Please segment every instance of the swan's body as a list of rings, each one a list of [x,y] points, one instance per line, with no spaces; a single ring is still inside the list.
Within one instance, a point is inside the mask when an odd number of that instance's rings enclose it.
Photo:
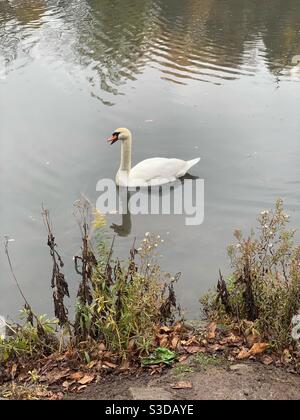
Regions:
[[[151,186],[160,185],[172,182],[186,174],[190,168],[200,161],[200,157],[189,161],[172,158],[161,158],[157,157],[144,160],[132,168],[131,167],[131,153],[132,137],[130,131],[124,128],[120,128],[115,131],[113,135],[109,140],[112,144],[118,140],[121,140],[121,161],[119,169],[116,176],[116,184],[124,187]]]

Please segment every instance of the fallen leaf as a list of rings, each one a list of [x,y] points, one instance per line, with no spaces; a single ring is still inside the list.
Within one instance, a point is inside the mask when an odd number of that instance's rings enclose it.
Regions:
[[[237,358],[238,359],[245,359],[262,353],[270,346],[266,343],[255,343],[251,348],[250,350],[244,349],[243,349],[238,353]]]
[[[251,355],[249,350],[244,348],[238,353],[237,358],[237,359],[242,360],[250,357],[250,355]]]
[[[226,337],[224,337],[221,341],[220,339],[220,343],[221,345],[230,344],[236,344],[241,343],[243,342],[243,338],[239,336],[232,333],[231,333]]]
[[[187,360],[189,356],[187,355],[183,355],[179,357],[179,362],[181,363]]]
[[[170,327],[166,326],[162,326],[161,328],[160,326],[160,331],[162,331],[166,333],[169,333],[172,329]]]
[[[62,392],[57,392],[59,393],[53,394],[52,395],[49,399],[52,400],[59,400],[63,399],[64,395]]]
[[[128,346],[128,350],[131,351],[136,347],[136,341],[133,339],[132,338],[129,342]]]
[[[197,346],[191,346],[185,347],[185,350],[188,352],[186,353],[192,354],[200,352],[203,348],[202,349],[199,345]]]
[[[94,379],[95,377],[94,375],[90,376],[92,375],[85,375],[83,378],[78,381],[79,384],[84,385],[91,383]]]
[[[130,364],[128,360],[124,360],[126,361],[122,362],[122,364],[120,368],[120,370],[124,371],[125,370],[129,370],[130,368]]]
[[[251,347],[250,351],[250,355],[256,355],[264,352],[269,346],[269,344],[267,343],[256,343]]]
[[[87,365],[88,369],[92,369],[96,366],[98,362],[95,360],[92,361]]]
[[[106,367],[114,369],[117,368],[117,365],[114,363],[107,361],[104,362],[104,368],[106,365]]]
[[[72,374],[67,377],[71,379],[71,380],[78,381],[84,377],[84,373],[82,372],[76,372]]]
[[[226,349],[225,348],[225,346],[224,345],[216,344],[218,343],[214,344],[208,346],[208,350],[212,352],[216,352],[222,350]],[[205,349],[205,347],[202,348]]]
[[[248,346],[251,347],[255,344],[256,338],[253,334],[251,334],[246,337],[246,341]]]
[[[61,371],[57,370],[50,371],[46,376],[46,381],[50,383],[48,384],[53,384],[67,377],[70,370],[69,368],[68,368]]]
[[[180,381],[175,383],[174,383],[170,385],[172,389],[191,389],[193,386],[191,381]]]
[[[168,341],[169,341],[167,336],[162,337],[159,341],[159,346],[162,347],[166,347],[168,343]]]
[[[161,373],[163,369],[164,368],[160,365],[152,365],[148,367],[151,369],[150,376],[151,374],[151,376],[155,374],[161,374]]]
[[[207,338],[210,339],[214,339],[216,335],[216,331],[217,325],[215,322],[213,322],[208,325],[208,327]]]
[[[189,339],[190,340],[184,341],[186,340],[181,341],[181,344],[184,344],[185,346],[198,345],[199,345],[199,343],[196,337],[194,336]]]
[[[72,382],[66,381],[64,381],[62,385],[63,387],[64,388],[68,390],[70,387],[71,386],[76,382],[74,381],[70,381]]]
[[[283,363],[287,364],[291,362],[292,360],[292,356],[289,350],[287,349],[286,348],[283,352],[282,357],[281,359]]]
[[[17,365],[15,362],[12,366],[10,373],[12,377],[12,379],[14,379],[17,371]]]
[[[180,340],[179,337],[174,337],[171,342],[172,348],[175,349],[176,349],[178,345]]]
[[[99,350],[101,351],[105,351],[106,349],[106,347],[104,343],[100,343],[98,347]]]
[[[262,363],[265,365],[269,365],[273,364],[273,359],[269,356],[265,355],[262,359]]]
[[[83,385],[77,388],[77,392],[80,392],[87,388],[87,385]]]

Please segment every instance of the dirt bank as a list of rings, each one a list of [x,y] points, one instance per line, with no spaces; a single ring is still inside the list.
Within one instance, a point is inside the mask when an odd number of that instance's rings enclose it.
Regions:
[[[205,366],[199,362],[199,366],[192,364],[186,365],[186,369],[175,367],[160,375],[150,376],[144,373],[138,376],[124,375],[110,375],[97,384],[89,386],[82,394],[70,395],[65,397],[69,399],[127,400],[138,399],[152,399],[187,400],[191,399],[202,400],[208,399],[217,400],[221,399],[230,400],[300,400],[300,376],[296,375],[275,367],[268,367],[254,362],[242,363],[213,365],[209,363]],[[177,386],[190,387],[182,389],[173,389]]]

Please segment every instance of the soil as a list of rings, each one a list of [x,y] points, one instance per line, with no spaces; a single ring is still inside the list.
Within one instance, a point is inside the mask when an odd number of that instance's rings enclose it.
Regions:
[[[176,368],[166,370],[161,374],[151,376],[145,372],[139,375],[111,375],[107,376],[97,384],[90,385],[82,394],[68,395],[66,399],[103,400],[163,399],[174,400],[288,400],[300,400],[300,376],[275,367],[267,366],[253,362],[228,365],[224,363],[217,366],[194,366],[188,368],[193,372],[178,373]],[[187,389],[173,389],[172,386],[180,381],[187,383],[193,388]]]

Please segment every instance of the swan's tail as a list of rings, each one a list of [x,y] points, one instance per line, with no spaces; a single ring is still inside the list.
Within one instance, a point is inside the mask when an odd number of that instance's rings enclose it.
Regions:
[[[186,162],[187,166],[185,167],[187,168],[186,171],[187,173],[190,169],[190,168],[197,164],[200,160],[201,159],[200,157],[195,159],[194,159]]]
[[[197,158],[189,161],[185,161],[185,165],[181,168],[180,172],[177,173],[176,177],[179,178],[185,175],[190,169],[192,167],[197,164],[200,160],[200,158]]]

